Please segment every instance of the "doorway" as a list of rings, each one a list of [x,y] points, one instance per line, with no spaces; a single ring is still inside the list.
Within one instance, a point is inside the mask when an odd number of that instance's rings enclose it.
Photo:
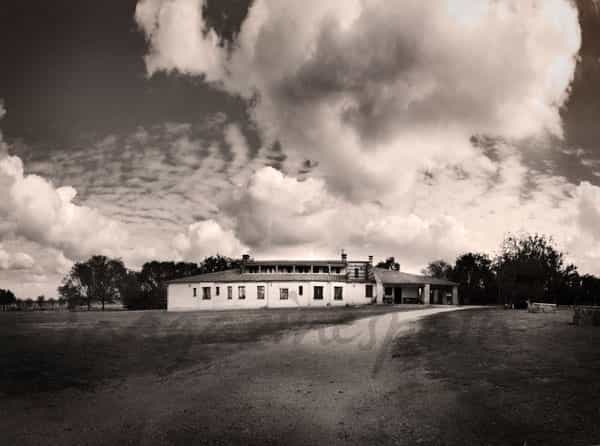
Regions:
[[[394,287],[394,304],[402,304],[402,288],[400,287]]]

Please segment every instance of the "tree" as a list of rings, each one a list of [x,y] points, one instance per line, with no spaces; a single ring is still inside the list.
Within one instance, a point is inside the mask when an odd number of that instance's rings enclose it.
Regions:
[[[590,304],[597,305],[600,301],[600,278],[594,276],[589,274],[586,274],[580,277],[580,289],[577,298],[579,298],[572,303],[581,304]]]
[[[119,286],[123,305],[129,310],[142,309],[146,309],[145,293],[144,295],[140,281],[140,273],[133,271],[128,271],[126,275],[123,278]]]
[[[505,303],[517,304],[529,300],[547,301],[558,303],[561,294],[575,278],[576,266],[565,264],[564,254],[556,248],[551,237],[536,234],[519,237],[512,235],[507,236],[502,245],[501,254],[497,257],[495,267],[497,274],[500,294]]]
[[[466,253],[459,256],[455,261],[455,265],[451,270],[448,278],[459,283],[459,295],[464,303],[471,304],[487,304],[495,302],[497,299],[496,282],[491,260],[487,254],[477,253]]]
[[[453,266],[441,259],[430,262],[427,267],[422,270],[422,274],[433,277],[443,279],[450,279],[453,271]]]
[[[42,309],[44,305],[44,303],[46,299],[44,295],[41,295],[36,298],[36,301],[39,309]]]
[[[97,255],[84,262],[79,262],[74,264],[70,272],[63,280],[63,282],[58,291],[61,296],[67,299],[71,308],[85,302],[89,311],[93,302],[101,302],[103,311],[105,307],[105,303],[113,302],[120,297],[119,290],[119,285],[122,281],[127,271],[123,263],[120,259],[110,259],[105,256]]]
[[[180,262],[164,262],[152,261],[144,264],[137,278],[140,288],[140,295],[131,297],[137,301],[136,308],[142,309],[155,309],[166,308],[167,295],[166,288],[166,282],[178,278],[187,277],[198,274],[202,272],[196,263]],[[131,276],[128,280],[132,281]]]
[[[400,269],[400,263],[396,262],[394,257],[388,257],[385,262],[379,262],[376,266],[377,268],[381,268],[390,270],[399,271]]]
[[[16,298],[14,294],[11,290],[5,289],[0,289],[0,307],[1,305],[3,311],[6,311],[8,307],[16,303]]]
[[[241,260],[230,258],[218,255],[207,257],[199,264],[188,262],[164,262],[154,261],[145,263],[140,272],[133,275],[128,275],[123,285],[126,298],[125,307],[132,309],[155,309],[166,308],[167,296],[167,281],[194,275],[221,271],[240,267]]]
[[[206,257],[201,263],[200,266],[200,273],[207,273],[223,271],[240,267],[241,263],[241,260],[231,258],[219,255]]]

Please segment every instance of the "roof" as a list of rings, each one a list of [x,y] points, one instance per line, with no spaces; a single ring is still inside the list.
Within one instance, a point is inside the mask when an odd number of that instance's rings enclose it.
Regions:
[[[458,283],[443,279],[422,275],[418,275],[397,271],[389,270],[382,268],[374,268],[375,274],[383,284],[425,284],[445,286],[451,286],[458,285]]]
[[[319,274],[307,273],[246,273],[242,274],[239,269],[231,269],[224,271],[196,275],[182,278],[169,281],[168,283],[190,283],[213,282],[262,282],[285,281],[346,281],[346,274],[327,274],[323,273]]]
[[[328,265],[343,266],[347,263],[339,259],[334,260],[249,260],[246,264],[250,266],[253,265]]]

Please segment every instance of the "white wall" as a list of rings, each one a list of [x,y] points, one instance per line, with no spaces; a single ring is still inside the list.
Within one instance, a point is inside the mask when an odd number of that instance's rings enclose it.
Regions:
[[[330,282],[316,282],[274,282],[202,283],[177,283],[168,285],[168,310],[204,310],[256,308],[314,307],[354,305],[369,304],[376,296],[376,288],[373,283],[373,299],[366,297],[366,283]],[[323,286],[323,300],[315,300],[313,297],[315,286]],[[343,288],[342,300],[334,300],[334,289],[337,285]],[[211,291],[211,300],[202,299],[202,287],[209,287]],[[265,299],[261,300],[257,298],[257,286],[265,286]],[[241,300],[238,295],[238,286],[245,286],[246,298]],[[280,291],[283,287],[288,289],[288,300],[282,300]],[[232,286],[233,295],[231,301],[227,297],[227,286]],[[299,286],[303,286],[303,294],[299,296]],[[197,297],[192,296],[194,287],[197,291]],[[220,291],[218,297],[216,293],[217,285]]]

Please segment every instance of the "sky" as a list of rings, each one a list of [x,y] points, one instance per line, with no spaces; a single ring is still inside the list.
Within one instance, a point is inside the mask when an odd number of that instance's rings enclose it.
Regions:
[[[336,258],[342,248],[353,258],[395,256],[404,271],[418,272],[428,261],[441,258],[449,261],[469,250],[494,254],[507,233],[542,233],[552,237],[582,273],[600,274],[600,125],[600,2],[593,0],[337,0],[137,0],[28,2],[4,0],[0,18],[0,288],[11,288],[19,297],[56,296],[56,288],[73,263],[99,254],[121,258],[133,269],[152,259],[197,261],[215,253],[237,257],[246,252],[258,258]]]

